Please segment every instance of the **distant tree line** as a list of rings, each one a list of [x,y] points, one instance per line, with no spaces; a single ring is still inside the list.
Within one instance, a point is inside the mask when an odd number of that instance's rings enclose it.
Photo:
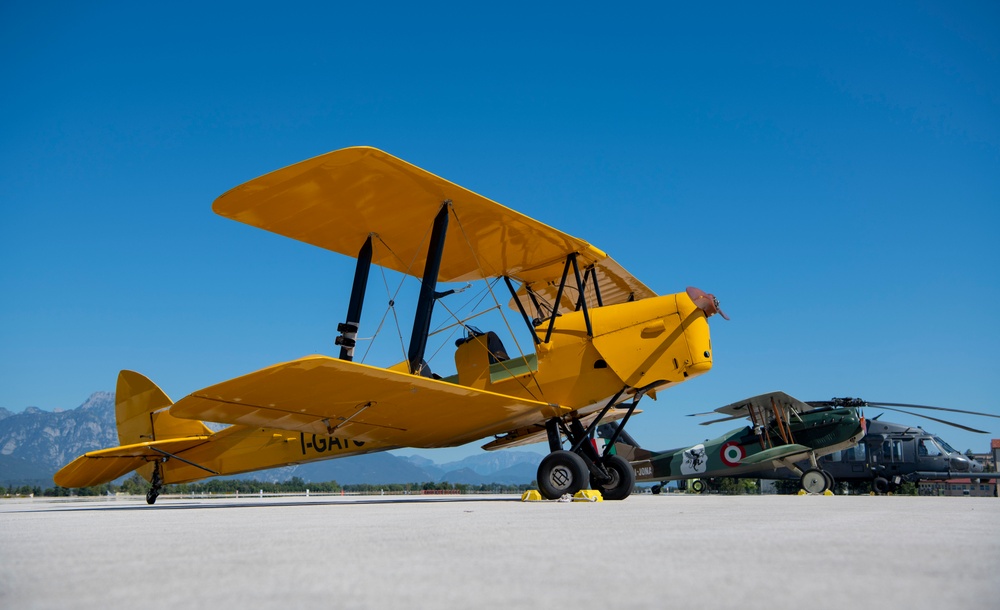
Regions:
[[[307,482],[299,477],[294,477],[286,481],[278,482],[259,481],[252,479],[213,479],[205,482],[164,485],[159,493],[183,495],[253,493],[292,493],[308,491],[318,493],[356,493],[369,494],[385,492],[390,493],[422,493],[426,491],[443,491],[463,493],[521,493],[536,486],[535,482],[517,485],[496,483],[476,485],[444,482],[439,483],[429,482],[382,484],[358,484],[340,485],[336,481],[320,482]],[[119,485],[108,483],[92,487],[69,489],[58,487],[43,489],[38,486],[0,486],[0,496],[44,496],[53,497],[76,496],[101,496],[119,493],[134,495],[145,495],[151,484],[140,475],[135,473]]]

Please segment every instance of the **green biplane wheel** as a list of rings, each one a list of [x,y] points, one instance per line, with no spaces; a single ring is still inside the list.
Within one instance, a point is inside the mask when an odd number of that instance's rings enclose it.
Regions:
[[[601,483],[591,476],[590,481],[592,489],[599,490],[605,500],[622,500],[628,497],[631,493],[635,483],[635,475],[630,463],[619,455],[611,455],[604,465],[612,477],[611,482]]]
[[[694,492],[699,494],[704,492],[706,488],[705,482],[699,479],[695,479],[690,482],[689,486],[690,490]]]
[[[823,470],[822,472],[824,476],[827,480],[827,489],[832,490],[835,488],[836,481],[832,475],[827,471]]]
[[[823,471],[818,469],[809,469],[802,474],[800,481],[802,489],[811,494],[821,494],[829,488],[829,482]]]
[[[539,465],[537,473],[537,481],[541,495],[547,499],[557,499],[566,494],[572,495],[584,488],[588,480],[588,468],[583,458],[575,453],[563,450],[557,450],[546,456]]]

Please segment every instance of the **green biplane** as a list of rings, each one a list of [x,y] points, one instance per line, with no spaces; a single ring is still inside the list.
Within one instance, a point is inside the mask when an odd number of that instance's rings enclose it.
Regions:
[[[692,480],[691,489],[699,492],[705,489],[705,479],[740,476],[784,467],[799,476],[802,488],[811,493],[822,493],[834,486],[834,478],[818,465],[817,458],[855,445],[865,436],[865,422],[856,407],[813,406],[781,392],[770,392],[734,403],[712,411],[726,417],[704,423],[709,424],[748,417],[751,424],[695,445],[667,451],[651,451],[640,448],[631,436],[621,431],[614,450],[632,464],[638,482],[657,481],[652,491],[658,494],[667,481]],[[603,424],[599,433],[606,438],[615,433],[615,423]],[[804,470],[796,463],[808,460]]]

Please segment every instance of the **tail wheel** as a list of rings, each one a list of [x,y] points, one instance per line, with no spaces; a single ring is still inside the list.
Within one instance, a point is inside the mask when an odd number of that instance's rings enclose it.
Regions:
[[[557,499],[566,494],[572,495],[584,488],[588,482],[588,468],[583,458],[575,453],[563,450],[557,450],[546,456],[540,464],[537,473],[537,481],[541,495],[548,499]]]
[[[161,462],[154,462],[153,471],[151,479],[151,486],[146,495],[147,504],[151,505],[154,504],[159,494],[162,484]]]
[[[592,476],[590,477],[591,488],[599,490],[605,500],[622,500],[628,497],[631,493],[635,483],[635,473],[629,462],[618,455],[612,455],[607,460],[604,465],[612,477],[611,481],[601,483]]]

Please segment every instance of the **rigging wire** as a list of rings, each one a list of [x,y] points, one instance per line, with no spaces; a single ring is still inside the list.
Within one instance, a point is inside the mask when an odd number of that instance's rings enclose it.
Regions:
[[[486,280],[486,286],[507,329],[514,342],[519,354],[522,359],[525,358],[525,354],[511,327],[493,290],[490,282]],[[460,218],[453,204],[451,210],[453,215],[468,246],[477,267],[484,276],[489,275],[483,267]],[[532,390],[517,376],[500,361],[505,371],[512,374],[512,378],[516,380],[528,394],[537,400],[544,400],[544,393],[534,374],[529,374],[541,397],[536,396]],[[495,277],[494,283],[501,278]]]

